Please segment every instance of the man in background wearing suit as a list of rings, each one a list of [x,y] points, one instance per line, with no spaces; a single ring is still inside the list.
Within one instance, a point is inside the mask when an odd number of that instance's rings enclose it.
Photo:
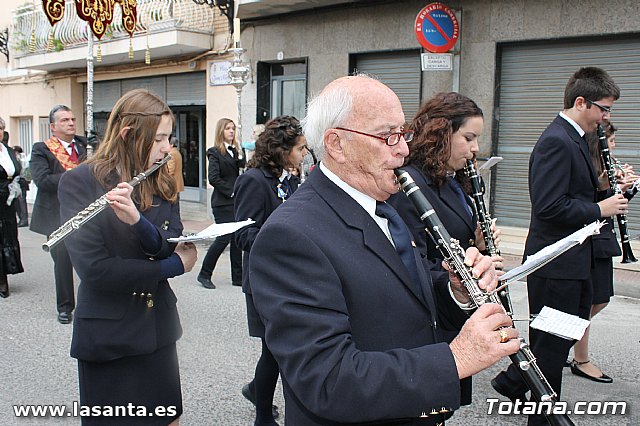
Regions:
[[[525,245],[524,257],[534,253],[596,220],[627,212],[628,202],[622,195],[616,195],[596,203],[597,177],[590,158],[588,144],[584,138],[585,132],[596,132],[597,124],[609,119],[613,103],[620,97],[619,88],[607,73],[600,68],[586,67],[578,70],[570,79],[565,89],[564,108],[542,134],[532,151],[529,164],[529,188],[532,208],[529,232]],[[592,257],[591,239],[583,242],[528,276],[527,281],[530,314],[534,315],[539,313],[544,305],[588,320],[591,307],[592,289],[591,277]],[[534,329],[530,329],[531,348],[542,371],[552,387],[559,396],[561,391],[562,373],[570,348],[576,342]],[[526,387],[515,367],[511,364],[508,370],[499,374],[491,383],[498,392],[514,401],[525,399]],[[546,421],[543,415],[531,415],[528,425],[544,425]]]
[[[60,226],[60,207],[57,194],[59,179],[65,171],[76,167],[80,162],[86,158],[86,139],[75,134],[76,130],[76,119],[71,109],[64,105],[55,105],[49,114],[51,138],[43,142],[38,142],[33,145],[30,162],[32,178],[37,187],[37,194],[33,208],[30,229],[47,237]],[[63,241],[50,251],[54,264],[54,269],[58,317],[58,321],[63,324],[69,324],[72,320],[72,313],[75,307],[75,302],[73,276],[73,268],[66,248]]]
[[[460,405],[459,379],[473,375],[519,349],[516,329],[497,330],[512,323],[497,304],[485,304],[473,314],[466,291],[457,278],[424,260],[410,242],[409,231],[385,200],[398,189],[393,169],[402,166],[413,133],[404,130],[405,117],[398,97],[385,85],[367,76],[351,76],[332,81],[309,106],[304,133],[322,161],[294,194],[267,219],[250,252],[250,274],[255,305],[266,326],[266,343],[280,366],[285,397],[287,423],[299,425],[338,425],[359,423],[422,425],[438,425]],[[497,282],[491,260],[470,247],[465,258],[480,281],[479,287],[492,290]],[[462,329],[450,345],[442,341],[441,329]]]

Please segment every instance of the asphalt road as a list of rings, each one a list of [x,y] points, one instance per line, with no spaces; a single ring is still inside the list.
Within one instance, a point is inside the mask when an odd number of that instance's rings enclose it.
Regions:
[[[196,275],[207,247],[199,244],[199,260],[193,271],[170,281],[178,297],[184,334],[178,345],[181,369],[184,409],[181,425],[204,425],[246,426],[253,424],[253,408],[240,394],[241,386],[251,379],[260,348],[258,340],[247,337],[244,298],[239,287],[231,287],[228,252],[224,254],[214,275],[217,290],[206,290],[196,283]],[[78,398],[76,361],[68,356],[72,325],[61,325],[56,320],[55,298],[51,258],[39,248],[45,238],[20,227],[20,236],[25,273],[9,277],[11,296],[0,301],[0,425],[71,425],[80,423],[78,418],[15,418],[12,406],[18,404],[64,404],[70,407]],[[578,401],[627,401],[627,414],[623,416],[572,416],[576,425],[640,425],[640,393],[638,360],[640,333],[640,300],[615,296],[610,306],[597,317],[592,326],[592,357],[604,371],[614,378],[614,384],[598,384],[576,376],[565,370],[563,397],[571,403]],[[487,415],[488,404],[485,399],[500,397],[490,386],[488,381],[509,363],[505,360],[474,378],[474,404],[458,412],[447,425],[526,425],[525,416]],[[526,317],[526,291],[524,283],[511,289],[517,317]],[[198,231],[208,224],[186,221],[185,229]],[[275,403],[282,408],[284,403],[279,385]]]

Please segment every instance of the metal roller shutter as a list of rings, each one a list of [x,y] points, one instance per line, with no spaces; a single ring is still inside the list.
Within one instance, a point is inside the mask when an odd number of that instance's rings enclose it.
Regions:
[[[417,112],[420,105],[421,95],[421,62],[419,49],[410,51],[386,52],[360,54],[355,57],[355,67],[358,72],[363,72],[375,77],[388,86],[397,94],[401,102],[404,112],[406,121],[410,122]]]
[[[94,83],[93,108],[93,112],[110,112],[118,99],[121,97],[121,85],[119,80],[115,81],[106,81]],[[86,84],[85,89],[86,91]]]
[[[166,77],[162,76],[163,77],[152,77],[121,80],[122,88],[122,94],[124,94],[131,90],[136,89],[146,89],[152,92],[162,99],[162,100],[166,101]]]
[[[204,72],[183,74],[168,75],[166,84],[167,90],[167,101],[168,105],[173,106],[202,105],[206,105],[206,76]]]
[[[606,69],[621,89],[621,99],[615,103],[611,120],[617,126],[615,156],[622,161],[634,165],[637,172],[640,168],[640,122],[636,119],[640,108],[640,39],[632,39],[546,42],[537,44],[500,46],[501,62],[497,116],[497,154],[505,159],[496,166],[492,202],[494,214],[504,226],[528,227],[530,218],[530,203],[527,178],[529,156],[540,134],[563,107],[564,88],[571,75],[581,66],[596,66]],[[640,208],[631,207],[630,230],[640,231]]]

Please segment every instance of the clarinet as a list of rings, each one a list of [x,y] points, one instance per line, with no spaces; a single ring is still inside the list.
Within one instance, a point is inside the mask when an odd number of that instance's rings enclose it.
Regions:
[[[44,251],[48,252],[70,235],[91,220],[106,208],[109,203],[107,199],[107,192],[92,203],[67,221],[50,235],[48,240],[41,246]],[[167,154],[162,160],[157,161],[147,170],[136,175],[132,180],[128,182],[132,187],[136,186],[164,165],[171,159],[171,155]]]
[[[622,194],[622,192],[615,177],[614,164],[609,149],[603,126],[598,123],[597,132],[601,154],[605,169],[607,173],[609,184],[614,194]],[[622,250],[622,258],[621,263],[632,263],[637,261],[631,249],[627,224],[628,220],[626,214],[616,214],[620,235]]]
[[[491,231],[492,219],[486,207],[484,200],[484,193],[483,186],[472,160],[468,160],[464,170],[465,174],[469,177],[472,188],[472,197],[474,201],[474,207],[482,233],[488,255],[492,257],[495,256],[500,256],[500,252],[496,245]],[[506,287],[500,291],[498,295],[508,315],[512,316],[512,306],[509,294],[508,287]]]
[[[472,275],[471,268],[464,263],[464,251],[457,240],[450,237],[431,205],[409,174],[404,169],[396,169],[394,172],[403,191],[413,204],[427,232],[439,250],[445,261],[461,280],[468,292],[471,300],[477,308],[485,303],[494,303],[503,304],[495,292],[487,293],[479,287],[478,282]],[[510,359],[517,367],[524,380],[532,393],[532,398],[539,403],[548,403],[549,409],[544,413],[549,423],[553,426],[570,426],[574,424],[566,414],[559,414],[553,413],[553,404],[558,401],[557,395],[538,366],[535,358],[524,338],[520,338],[520,349],[514,354],[510,355]]]

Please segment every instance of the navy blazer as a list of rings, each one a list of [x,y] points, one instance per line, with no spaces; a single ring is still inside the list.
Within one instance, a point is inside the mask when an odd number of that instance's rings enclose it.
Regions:
[[[477,218],[473,209],[471,198],[466,193],[467,207],[462,206],[458,197],[446,182],[441,188],[419,169],[415,166],[408,165],[403,167],[411,176],[431,204],[445,228],[452,238],[459,240],[463,250],[475,245],[475,231],[477,227]],[[409,228],[421,253],[431,259],[442,259],[442,256],[431,239],[426,233],[424,225],[421,221],[412,203],[404,193],[399,192],[390,197],[389,202],[394,206]],[[469,213],[465,212],[466,207]]]
[[[282,199],[278,197],[279,178],[274,176],[266,168],[250,168],[237,179],[234,190],[234,209],[236,221],[243,221],[251,218],[256,222],[235,232],[236,245],[243,250],[243,277],[242,284],[243,292],[251,294],[249,279],[250,262],[249,253],[260,229],[273,211],[283,203]],[[293,193],[296,189],[299,181],[293,180],[291,188]]]
[[[176,298],[166,279],[160,277],[160,263],[153,259],[165,259],[173,254],[175,245],[167,242],[167,238],[181,235],[183,227],[181,222],[178,203],[173,204],[154,196],[153,207],[142,213],[160,232],[162,239],[161,249],[156,253],[145,253],[138,238],[129,225],[120,221],[109,207],[68,237],[65,243],[75,270],[80,278],[71,347],[71,356],[84,361],[101,362],[124,357],[151,353],[162,347],[177,341],[182,332],[176,307]],[[101,187],[86,164],[67,172],[61,177],[58,195],[61,203],[61,218],[64,222],[74,216],[110,189]],[[153,307],[147,305],[147,295],[152,294]]]
[[[217,148],[213,147],[208,149],[206,153],[209,162],[208,177],[209,182],[214,188],[211,200],[211,207],[233,206],[233,199],[232,199],[234,184],[240,173],[240,168],[244,167],[246,162],[244,154],[242,160],[231,156],[230,152],[221,153]]]
[[[460,406],[460,391],[457,369],[449,346],[441,341],[440,330],[445,317],[459,328],[467,317],[452,301],[444,279],[433,284],[416,249],[414,253],[421,279],[420,287],[414,283],[396,251],[376,222],[360,205],[316,168],[296,193],[274,212],[263,226],[252,247],[250,277],[254,303],[266,326],[266,342],[280,366],[287,409],[287,423],[295,425],[341,425],[356,422],[381,422],[376,424],[434,424],[443,418],[417,419],[423,414],[442,409],[455,410]]]
[[[37,187],[37,192],[30,223],[30,230],[43,235],[49,235],[61,225],[60,216],[60,206],[57,195],[60,178],[65,171],[64,168],[54,155],[48,148],[44,142],[38,142],[33,145],[30,160],[30,167],[32,178]],[[86,159],[86,138],[76,135],[74,138],[81,163]]]
[[[597,177],[592,164],[587,143],[570,123],[558,115],[541,135],[532,152],[529,163],[529,189],[532,209],[528,236],[525,245],[524,256],[530,255],[578,230],[584,226],[600,218],[600,209],[596,203]],[[533,273],[541,278],[585,280],[589,278],[591,265],[592,251],[591,239],[587,239],[584,243],[569,250]]]

